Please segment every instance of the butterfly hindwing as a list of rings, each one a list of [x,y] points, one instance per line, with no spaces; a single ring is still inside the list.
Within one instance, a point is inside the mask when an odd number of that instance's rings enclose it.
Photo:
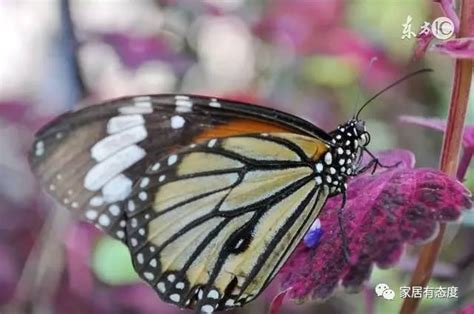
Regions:
[[[127,225],[128,242],[132,255],[134,266],[139,275],[152,286],[164,300],[185,307],[199,308],[202,312],[228,308],[246,303],[255,298],[273,277],[314,220],[329,194],[315,182],[315,172],[312,161],[319,158],[327,149],[326,145],[317,139],[293,133],[260,133],[209,139],[196,145],[190,145],[171,154],[159,161],[162,166],[154,172],[148,171],[135,186],[129,202]]]
[[[133,187],[147,173],[153,173],[159,169],[161,159],[182,147],[210,139],[251,132],[285,131],[318,136],[324,141],[328,141],[324,132],[303,120],[281,112],[251,105],[204,97],[176,95],[146,96],[128,97],[67,113],[59,117],[38,132],[30,157],[32,167],[50,194],[61,204],[115,237],[125,241],[126,237],[124,210]]]

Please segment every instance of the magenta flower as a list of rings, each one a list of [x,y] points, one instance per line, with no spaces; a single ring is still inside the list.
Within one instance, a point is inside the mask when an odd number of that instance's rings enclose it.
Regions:
[[[342,212],[343,229],[346,236],[349,261],[345,259],[343,242],[338,221],[338,216],[341,205],[341,196],[330,198],[320,214],[321,227],[323,232],[318,246],[312,248],[303,243],[299,245],[289,260],[279,273],[284,293],[295,299],[323,299],[329,297],[340,283],[351,290],[360,289],[362,285],[369,277],[374,264],[383,268],[393,266],[400,258],[406,245],[425,242],[433,238],[436,234],[440,223],[459,219],[462,210],[471,207],[470,194],[459,182],[436,170],[430,169],[414,168],[415,159],[411,152],[403,150],[390,150],[376,154],[381,163],[387,165],[393,165],[400,162],[398,166],[387,169],[379,169],[373,176],[369,173],[361,174],[350,181],[348,189],[346,206]]]
[[[415,58],[421,58],[428,49],[433,52],[446,54],[453,58],[460,59],[470,59],[474,58],[474,34],[472,28],[468,37],[455,38],[442,41],[439,42],[430,47],[430,44],[434,37],[432,33],[427,34],[427,33],[418,35],[417,40],[417,45],[415,49]],[[455,10],[454,1],[452,0],[433,0],[434,2],[439,4],[444,16],[448,17],[453,22],[455,34],[459,34],[460,26],[460,20]]]
[[[428,127],[432,129],[444,132],[445,131],[447,122],[444,120],[436,118],[428,118],[412,116],[401,116],[400,119],[401,121],[411,123],[422,126]],[[466,125],[464,129],[463,140],[463,147],[466,149],[474,149],[474,125]]]
[[[466,125],[464,128],[463,138],[462,139],[463,151],[460,163],[458,168],[457,177],[459,180],[463,180],[473,156],[474,156],[474,125]],[[400,121],[411,123],[444,132],[445,131],[447,122],[445,120],[434,118],[429,118],[409,116],[404,116],[400,117]]]
[[[431,51],[446,54],[454,58],[461,59],[474,59],[474,37],[465,37],[463,38],[459,38],[447,40],[436,44],[430,49]]]
[[[432,0],[436,3],[440,3],[439,4],[444,15],[453,21],[454,26],[454,30],[457,34],[460,28],[460,21],[455,9],[455,4],[453,0]]]
[[[474,313],[474,304],[469,304],[467,305],[455,312],[455,314],[470,314]]]

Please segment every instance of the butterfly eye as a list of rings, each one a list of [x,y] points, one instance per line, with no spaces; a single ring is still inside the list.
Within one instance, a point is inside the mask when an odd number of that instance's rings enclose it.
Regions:
[[[369,133],[368,132],[364,132],[360,137],[360,144],[363,146],[367,146],[370,142],[371,138]]]

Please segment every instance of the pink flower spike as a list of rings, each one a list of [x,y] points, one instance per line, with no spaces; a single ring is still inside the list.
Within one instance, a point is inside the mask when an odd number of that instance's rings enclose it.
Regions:
[[[438,3],[440,6],[444,16],[448,18],[453,22],[454,26],[454,32],[456,35],[459,31],[460,25],[460,21],[458,16],[455,10],[454,3],[452,0],[433,0],[433,2]],[[432,32],[427,33],[422,33],[418,34],[417,39],[417,43],[415,49],[415,58],[419,59],[424,56],[429,47],[429,45],[434,38]]]
[[[428,118],[413,116],[400,116],[400,121],[414,124],[427,127],[433,129],[444,132],[446,128],[446,121],[438,118]],[[466,125],[464,129],[463,140],[463,147],[466,149],[474,149],[474,125]]]
[[[458,38],[446,40],[436,44],[430,48],[430,51],[435,52],[446,54],[454,58],[459,59],[474,59],[474,37],[466,37],[462,38]]]
[[[462,141],[463,147],[463,152],[459,164],[457,172],[457,179],[463,181],[466,174],[469,166],[474,155],[474,125],[466,125],[464,129]],[[446,128],[446,121],[436,118],[429,118],[410,116],[401,116],[400,119],[401,121],[423,126],[444,132],[445,132]]]
[[[289,297],[300,300],[315,299],[324,299],[330,296],[339,284],[353,291],[361,289],[364,283],[369,277],[374,264],[384,268],[392,266],[399,260],[407,244],[415,244],[428,241],[437,234],[440,222],[454,221],[459,219],[462,210],[471,207],[470,193],[462,184],[439,171],[432,169],[414,169],[414,154],[405,150],[390,150],[375,154],[382,164],[395,167],[385,168],[379,167],[375,174],[371,176],[370,171],[353,178],[348,185],[346,205],[341,213],[341,196],[331,197],[324,207],[319,218],[324,229],[320,242],[316,247],[310,248],[302,242],[297,248],[280,272],[280,278],[283,290],[291,288],[288,293]],[[342,215],[343,228],[347,243],[346,247],[351,262],[346,261],[340,227],[338,221],[338,215]]]
[[[454,30],[456,34],[459,32],[460,25],[460,21],[455,9],[454,1],[452,0],[434,0],[434,2],[439,3],[443,12],[445,16],[452,20],[454,25]]]
[[[415,59],[419,59],[424,56],[425,53],[428,48],[431,41],[433,40],[434,36],[431,32],[427,33],[417,34],[417,43],[415,49]]]

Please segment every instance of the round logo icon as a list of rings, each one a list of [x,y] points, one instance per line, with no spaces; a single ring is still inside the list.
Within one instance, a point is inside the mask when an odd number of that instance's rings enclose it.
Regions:
[[[439,17],[432,22],[431,27],[432,34],[437,38],[441,40],[449,39],[454,33],[454,24],[452,20],[446,17]]]

